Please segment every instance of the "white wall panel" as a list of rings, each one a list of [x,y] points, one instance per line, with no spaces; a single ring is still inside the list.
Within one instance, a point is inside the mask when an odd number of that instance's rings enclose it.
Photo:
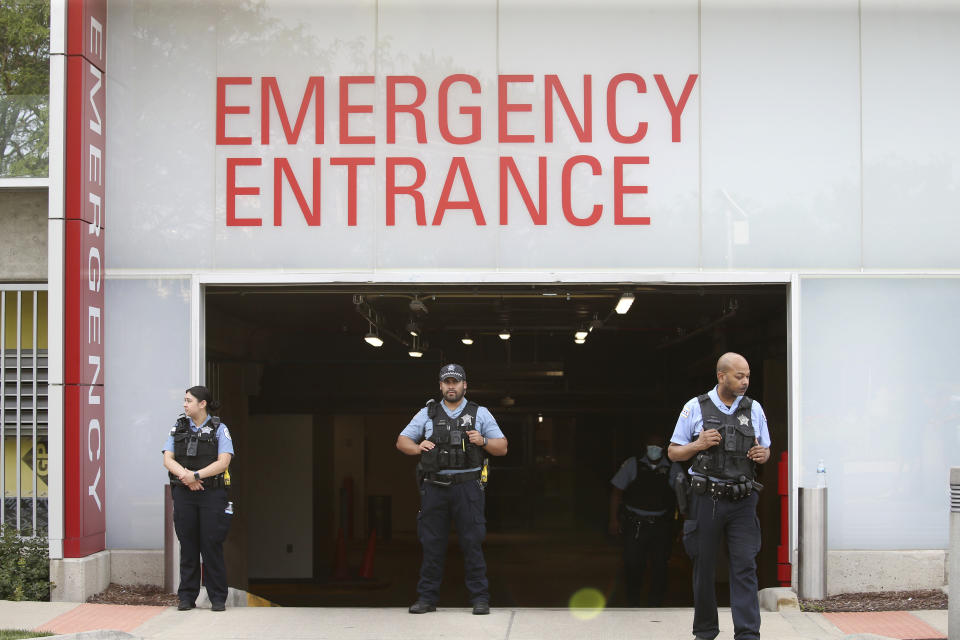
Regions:
[[[217,14],[213,3],[179,1],[146,3],[129,0],[111,0],[108,6],[107,76],[106,81],[107,113],[106,210],[106,251],[109,267],[136,268],[208,268],[214,266],[213,237],[215,218],[211,196],[214,188],[213,127]]]
[[[947,547],[949,494],[948,483],[949,467],[960,465],[960,379],[956,366],[960,353],[960,340],[955,319],[960,310],[960,279],[804,279],[802,286],[801,422],[800,486],[814,487],[817,460],[826,460],[829,494],[829,548],[834,549],[931,549]]]
[[[864,0],[862,12],[863,64],[864,266],[870,268],[960,268],[960,254],[956,250],[958,200],[960,191],[960,85],[955,81],[960,51],[960,4],[941,0],[895,2],[888,0]]]
[[[189,386],[189,279],[116,280],[110,279],[105,286],[105,406],[107,548],[132,549],[154,549],[163,546],[163,485],[168,482],[161,451],[170,428],[182,412],[183,391]]]
[[[400,115],[397,144],[385,144],[385,89],[380,90],[378,104],[378,134],[376,178],[369,183],[375,193],[376,267],[383,268],[407,267],[417,269],[492,268],[498,263],[496,106],[497,66],[497,0],[478,0],[455,3],[426,3],[413,0],[389,0],[380,2],[378,69],[382,75],[411,75],[420,77],[426,84],[425,119],[428,144],[417,143],[411,117]],[[416,157],[426,165],[426,180],[423,187],[426,226],[417,226],[412,198],[403,195],[396,199],[396,226],[384,225],[384,195],[385,157]],[[446,210],[439,225],[433,226],[437,206],[453,157],[466,157],[468,170],[482,210],[483,226],[479,226],[472,211],[465,209]],[[480,141],[463,145],[443,141],[438,127],[439,87],[445,77],[455,74],[472,75],[480,82],[481,94],[473,94],[463,82],[453,86],[448,103],[450,133],[463,137],[472,133],[468,117],[459,113],[461,106],[482,108]],[[466,200],[469,194],[458,176],[451,192],[451,200]],[[414,178],[413,170],[403,172],[397,184],[410,184]]]
[[[859,266],[860,209],[859,192],[858,14],[856,0],[824,2],[744,2],[740,0],[704,0],[702,10],[703,266],[716,268],[801,267],[849,268]]]
[[[548,157],[548,226],[534,225],[512,181],[509,188],[510,224],[501,234],[500,264],[507,268],[604,268],[691,267],[698,263],[698,124],[699,86],[695,84],[680,118],[681,143],[672,142],[671,118],[655,79],[656,73],[665,76],[673,99],[678,100],[690,75],[698,73],[698,18],[696,1],[639,3],[616,0],[602,3],[557,3],[534,0],[506,0],[500,3],[500,72],[504,74],[534,74],[535,82],[526,94],[535,106],[532,114],[511,115],[511,130],[535,133],[535,144],[501,144],[500,155],[516,157],[531,194],[536,200],[537,156]],[[584,75],[591,75],[593,142],[580,142],[559,101],[554,101],[554,143],[544,141],[544,78],[548,74],[557,74],[578,115],[583,118]],[[599,223],[581,228],[566,221],[562,208],[561,174],[563,165],[572,155],[591,155],[599,161],[603,175],[593,176],[585,166],[577,169],[572,178],[573,211],[584,218],[597,203],[604,208]],[[648,193],[624,196],[624,215],[631,217],[650,217],[650,225],[614,225],[614,161],[615,156],[649,157],[649,164],[627,167],[623,184],[647,186]],[[647,123],[646,137],[634,144],[616,142],[609,133],[607,90],[612,77],[622,73],[638,74],[645,82],[642,93],[630,82],[619,85],[616,122],[621,134],[632,134],[641,122]]]
[[[227,136],[252,138],[251,145],[216,145],[213,134],[194,142],[195,146],[213,151],[216,178],[207,186],[215,198],[214,212],[217,268],[312,268],[371,269],[374,263],[374,190],[361,188],[383,172],[383,167],[361,167],[357,226],[347,227],[346,168],[330,166],[331,157],[374,155],[374,145],[339,144],[338,93],[340,76],[372,76],[376,74],[377,3],[373,0],[308,2],[275,0],[249,5],[223,0],[217,26],[217,57],[205,63],[215,66],[215,77],[251,77],[251,85],[231,85],[227,90],[227,104],[249,107],[249,113],[226,115]],[[324,77],[323,145],[316,144],[315,103],[310,106],[296,144],[287,142],[275,107],[271,106],[269,144],[261,136],[261,77],[276,77],[291,126],[295,123],[310,76]],[[320,226],[309,226],[287,182],[282,183],[282,226],[274,226],[274,163],[277,158],[288,160],[304,197],[312,210],[314,188],[321,191]],[[237,217],[262,219],[261,226],[226,226],[226,158],[261,157],[262,166],[238,168],[237,186],[259,188],[259,195],[237,197]],[[365,114],[350,116],[350,133],[356,136],[375,133],[375,117],[384,111],[376,105],[374,117]],[[376,104],[377,96],[375,85],[355,86],[349,93],[354,104]],[[313,158],[322,159],[320,185],[313,184]],[[212,109],[205,117],[214,118]]]

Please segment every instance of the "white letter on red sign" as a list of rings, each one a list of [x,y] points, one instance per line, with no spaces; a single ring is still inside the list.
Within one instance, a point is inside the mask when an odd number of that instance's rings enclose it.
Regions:
[[[98,185],[102,185],[102,151],[97,147],[90,144],[89,151],[90,165],[88,179]]]
[[[98,466],[96,476],[94,480],[93,484],[88,487],[88,494],[93,497],[97,505],[98,511],[102,511],[102,507],[97,490],[97,485],[99,484],[102,468]]]
[[[91,73],[96,79],[95,85],[91,88],[89,96],[89,101],[93,115],[96,117],[96,121],[91,118],[89,124],[90,129],[99,135],[102,134],[102,120],[94,101],[94,97],[99,91],[102,85],[102,74],[100,70],[91,65],[89,68]]]
[[[88,287],[91,292],[99,292],[101,285],[101,259],[98,247],[91,247],[88,259]]]
[[[94,393],[101,369],[101,360],[99,356],[93,355],[88,355],[88,364],[95,366],[95,370],[88,390],[88,405],[97,405],[101,404],[101,396],[97,395]]]
[[[98,344],[100,343],[100,323],[101,311],[99,307],[88,306],[88,344],[95,342]]]
[[[91,16],[90,35],[90,49],[98,58],[102,59],[103,57],[102,45],[103,41],[103,27],[101,23]]]
[[[89,201],[93,206],[93,221],[89,224],[88,233],[99,237],[101,228],[101,217],[102,205],[101,198],[97,195],[91,192],[88,196]]]

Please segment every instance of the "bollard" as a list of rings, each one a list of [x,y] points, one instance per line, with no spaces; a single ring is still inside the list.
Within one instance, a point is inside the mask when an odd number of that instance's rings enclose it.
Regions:
[[[827,597],[827,488],[799,488],[798,548],[798,596],[802,599],[821,600]]]
[[[948,635],[950,640],[960,640],[960,467],[952,467],[950,471],[950,538],[948,582],[949,586],[948,605]]]
[[[179,587],[180,575],[179,567],[180,563],[180,546],[177,538],[173,521],[173,504],[171,486],[168,482],[164,487],[164,555],[163,580],[166,593],[176,593]]]

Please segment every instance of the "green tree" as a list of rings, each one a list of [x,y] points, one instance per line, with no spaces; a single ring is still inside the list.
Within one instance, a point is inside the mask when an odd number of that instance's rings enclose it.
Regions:
[[[50,6],[48,0],[1,0],[0,5],[0,152],[0,176],[46,176],[48,171],[49,77]]]

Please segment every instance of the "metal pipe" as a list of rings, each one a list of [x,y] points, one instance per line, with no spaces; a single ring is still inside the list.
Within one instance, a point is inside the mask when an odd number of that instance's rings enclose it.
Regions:
[[[802,599],[823,600],[827,595],[827,488],[799,488],[798,547],[798,596]]]
[[[21,432],[22,410],[22,353],[23,349],[22,340],[22,291],[17,291],[16,296],[16,374],[16,454],[14,462],[16,471],[16,528],[19,533],[22,528],[21,519]]]
[[[950,544],[948,582],[951,597],[948,597],[948,632],[949,640],[960,640],[960,467],[952,467],[950,471]]]
[[[6,456],[5,451],[6,429],[5,403],[6,395],[6,305],[7,291],[0,289],[0,526],[6,522],[5,505],[6,488],[5,483],[6,470],[5,465]]]
[[[39,368],[38,327],[39,293],[36,289],[33,293],[32,338],[33,358],[32,415],[33,419],[32,446],[32,468],[33,472],[32,481],[32,519],[31,532],[33,536],[37,536],[37,505],[39,490],[39,479],[37,459],[38,441],[38,374]]]

